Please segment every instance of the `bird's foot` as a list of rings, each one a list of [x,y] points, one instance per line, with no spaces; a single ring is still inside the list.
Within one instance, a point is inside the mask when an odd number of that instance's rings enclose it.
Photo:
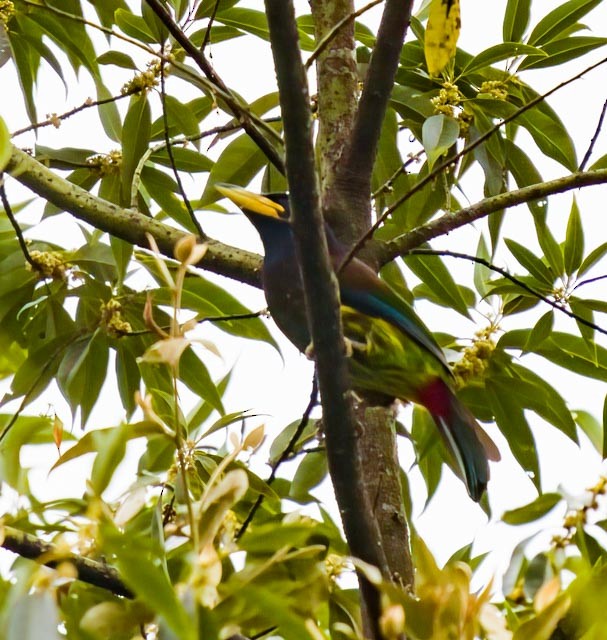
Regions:
[[[346,357],[349,358],[353,356],[355,352],[362,352],[366,350],[366,344],[351,339],[347,337],[344,337],[345,353]]]
[[[366,350],[367,346],[366,344],[344,337],[344,342],[345,354],[348,359],[353,356],[355,352],[362,352]],[[305,348],[304,354],[308,359],[313,360],[315,359],[315,352],[313,343],[311,343]]]
[[[304,354],[309,360],[313,360],[315,359],[315,355],[314,346],[313,342],[309,342],[311,343],[305,348]]]

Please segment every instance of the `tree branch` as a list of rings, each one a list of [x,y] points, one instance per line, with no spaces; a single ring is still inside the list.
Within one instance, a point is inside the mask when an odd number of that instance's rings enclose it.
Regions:
[[[268,159],[280,172],[284,174],[284,164],[280,155],[259,130],[250,112],[240,104],[238,100],[217,74],[205,56],[204,51],[197,48],[173,19],[170,13],[160,0],[145,0],[150,7],[156,14],[179,44],[193,60],[213,85],[222,91],[222,99],[235,116],[239,118],[245,131],[264,153]]]
[[[134,595],[122,581],[116,569],[103,563],[70,553],[66,553],[53,544],[41,540],[33,535],[5,525],[0,530],[1,541],[0,546],[21,556],[35,561],[48,567],[54,569],[62,563],[68,562],[76,568],[78,579],[89,584],[108,590],[116,595],[132,599]]]
[[[373,243],[372,250],[375,257],[382,266],[397,257],[439,236],[444,235],[458,228],[498,211],[535,200],[582,187],[607,183],[607,169],[599,170],[573,174],[550,181],[533,185],[487,198],[469,207],[464,208],[454,213],[448,213],[422,226],[412,230],[385,243]]]
[[[309,323],[315,350],[322,404],[329,468],[346,535],[352,554],[384,570],[386,565],[378,543],[380,539],[362,484],[363,477],[358,454],[354,415],[347,384],[348,376],[344,354],[344,343],[340,319],[336,281],[330,265],[319,200],[312,135],[312,123],[306,79],[298,43],[298,35],[293,4],[284,0],[265,0],[272,48],[279,89],[286,143],[286,163],[291,199],[294,232],[302,273]],[[367,613],[367,631],[372,638],[381,638],[378,625],[381,608],[377,590],[364,576],[359,576],[364,607]]]
[[[163,255],[172,258],[175,243],[184,236],[184,232],[150,218],[133,209],[125,209],[91,194],[90,193],[58,176],[25,152],[14,147],[12,155],[5,172],[43,198],[82,221],[123,240],[147,249],[149,245],[146,237],[148,233],[154,237]],[[260,286],[261,259],[258,255],[227,245],[213,239],[204,239],[208,244],[208,250],[199,266],[214,272],[257,287]]]

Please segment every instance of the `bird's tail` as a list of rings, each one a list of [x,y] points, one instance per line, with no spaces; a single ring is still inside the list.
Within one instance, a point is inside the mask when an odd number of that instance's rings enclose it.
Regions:
[[[472,499],[478,502],[486,488],[489,478],[489,460],[499,461],[500,455],[496,445],[480,426],[469,409],[461,403],[447,384],[441,378],[436,378],[423,388],[419,399],[432,416],[455,464],[455,470],[465,483]]]

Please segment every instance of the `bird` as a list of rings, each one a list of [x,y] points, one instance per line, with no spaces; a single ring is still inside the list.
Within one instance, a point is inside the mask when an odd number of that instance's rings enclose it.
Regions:
[[[489,460],[497,461],[501,457],[496,445],[478,423],[472,413],[458,398],[455,391],[453,374],[442,350],[431,333],[410,304],[399,295],[364,262],[355,257],[340,268],[349,250],[337,238],[326,222],[325,231],[329,255],[339,283],[340,309],[348,357],[348,369],[353,391],[373,392],[423,406],[430,413],[445,444],[454,471],[464,482],[471,498],[478,503],[485,492],[489,478]],[[219,193],[237,205],[259,233],[264,249],[262,284],[270,313],[277,326],[301,352],[311,353],[311,337],[308,329],[303,288],[290,217],[289,197],[287,193],[256,194],[241,187],[218,182],[215,187]]]

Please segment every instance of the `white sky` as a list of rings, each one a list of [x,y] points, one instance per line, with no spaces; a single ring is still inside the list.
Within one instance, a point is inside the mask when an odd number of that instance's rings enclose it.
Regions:
[[[225,359],[208,362],[217,378],[236,362],[235,373],[225,398],[227,411],[247,409],[267,413],[267,435],[271,440],[283,426],[298,418],[307,404],[312,373],[311,364],[280,337],[285,363],[270,347],[242,340],[225,339],[223,334],[204,325],[198,334],[216,340]],[[425,512],[420,512],[426,492],[416,470],[410,476],[417,509],[415,524],[441,562],[476,535],[478,552],[499,549],[489,567],[504,562],[505,552],[531,530],[487,523],[484,514],[467,496],[462,484],[445,471],[449,486],[443,485]],[[586,442],[580,451],[553,428],[534,417],[532,423],[540,451],[544,490],[554,490],[562,483],[575,493],[594,483],[600,471],[600,461]],[[241,38],[232,44],[211,46],[212,62],[228,85],[233,85],[250,101],[274,89],[274,79],[268,44],[252,38]],[[571,132],[581,158],[594,131],[603,102],[607,97],[607,68],[603,67],[549,99]],[[459,46],[474,54],[501,40],[501,21],[506,1],[462,0],[462,31]],[[52,450],[33,452],[29,449],[24,465],[40,465],[31,475],[31,484],[39,497],[83,493],[86,474],[81,462],[71,463],[47,476],[57,454]],[[508,508],[524,504],[536,496],[532,484],[515,465],[502,438],[497,438],[504,460],[493,466],[489,497],[496,517]],[[527,356],[521,361],[540,373],[564,395],[571,407],[581,407],[600,417],[605,385],[576,377],[535,357]],[[65,122],[59,130],[48,127],[39,132],[38,143],[53,147],[69,145],[91,147],[103,152],[116,146],[104,137],[92,110]],[[38,80],[39,117],[52,112],[61,113],[83,102],[94,91],[84,72],[77,80],[68,73],[69,96],[65,97],[61,82],[46,70]],[[260,242],[245,220],[199,212],[202,225],[213,237],[240,246],[260,251]],[[607,240],[607,226],[602,222],[607,187],[595,187],[577,193],[583,220],[591,231],[586,238],[587,250]],[[607,54],[607,47],[559,69],[523,73],[523,78],[541,93]],[[478,316],[478,326],[428,304],[419,304],[418,311],[431,328],[469,337],[483,324]],[[521,207],[508,211],[505,232],[533,249],[537,246],[527,208]],[[121,419],[121,408],[112,402],[113,388],[107,384],[89,424],[98,427],[113,425]],[[13,100],[0,103],[0,113],[12,131],[28,123],[16,89],[8,89]],[[549,214],[557,239],[562,239],[572,195],[551,198]],[[433,246],[465,251],[477,245],[477,229],[468,228],[456,231]],[[28,409],[28,413],[46,412],[49,402],[67,425],[71,424],[68,408],[57,392],[45,395]],[[252,288],[226,281],[231,290],[254,310],[265,307],[262,293]],[[34,234],[65,242],[67,218],[52,217]],[[607,36],[607,3],[603,3],[584,20],[596,35]],[[565,170],[533,151],[544,179],[565,175]],[[479,200],[482,189],[478,174],[466,180],[467,196],[473,201]],[[17,87],[11,63],[0,69],[0,87]],[[110,91],[117,91],[131,73],[116,71],[106,77]],[[536,0],[532,23],[560,3],[547,0]],[[447,263],[460,283],[465,283],[471,267],[451,261]],[[400,451],[406,469],[414,461],[410,444],[400,441]],[[607,298],[606,285],[600,284],[585,294],[595,298]],[[11,181],[8,193],[14,201],[28,196]],[[223,113],[209,118],[208,127],[225,123],[229,119]],[[518,269],[515,260],[502,253],[500,266]],[[595,150],[595,158],[607,152],[605,132]],[[522,325],[532,316],[526,315],[505,323],[506,328]],[[28,135],[15,140],[21,147],[35,144],[34,136]],[[188,186],[193,194],[201,193],[204,176]],[[122,475],[126,484],[132,480],[132,460]],[[253,468],[264,477],[268,474],[260,459]],[[323,500],[332,499],[330,488],[318,491]],[[571,329],[572,323],[563,317],[556,326]],[[261,1],[240,4],[262,9]],[[128,51],[143,63],[148,61],[137,52]],[[119,488],[113,485],[107,495],[114,497]],[[196,96],[190,89],[183,101]],[[208,152],[215,158],[220,145]],[[546,310],[534,311],[536,320]],[[551,520],[555,526],[560,522],[559,515]],[[307,2],[297,3],[306,10]],[[74,245],[80,241],[76,232]]]

